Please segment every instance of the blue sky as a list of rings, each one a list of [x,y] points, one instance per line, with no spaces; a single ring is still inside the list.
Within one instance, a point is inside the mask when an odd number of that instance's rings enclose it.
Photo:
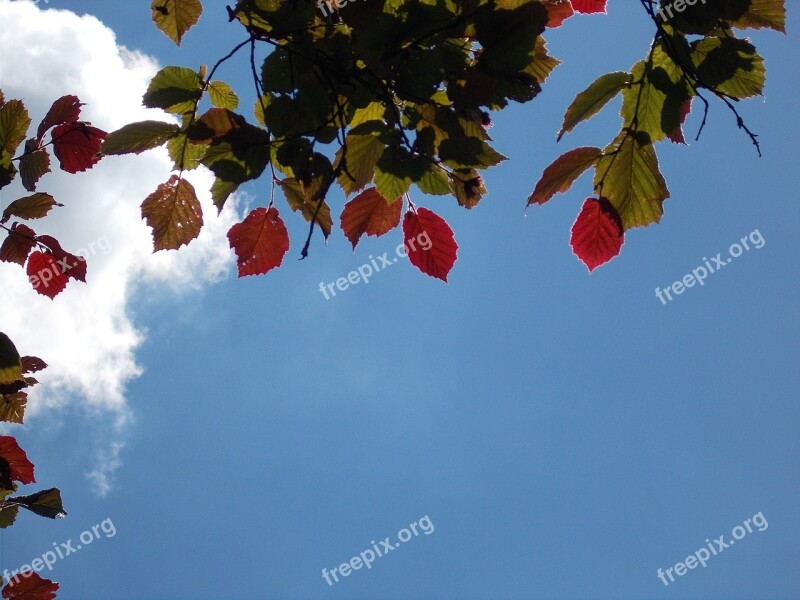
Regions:
[[[400,244],[399,232],[361,242],[355,254],[340,231],[325,245],[315,236],[308,261],[297,261],[307,225],[278,203],[293,239],[282,268],[260,278],[236,279],[233,269],[220,281],[175,293],[143,283],[126,298],[126,313],[143,336],[134,358],[144,373],[125,382],[126,424],[111,426],[107,413],[77,397],[14,432],[36,464],[39,483],[61,487],[69,517],[56,523],[21,514],[16,526],[2,533],[2,568],[16,568],[108,518],[117,530],[57,563],[51,577],[63,584],[59,599],[339,599],[606,599],[797,598],[798,576],[798,349],[797,278],[798,160],[798,11],[790,5],[787,37],[773,32],[749,32],[768,64],[767,98],[746,102],[740,110],[763,144],[761,160],[724,106],[715,103],[702,139],[686,148],[661,143],[658,155],[671,192],[661,224],[629,232],[621,256],[590,275],[569,249],[569,229],[592,185],[588,175],[548,204],[523,212],[525,200],[545,165],[570,147],[607,144],[620,128],[616,104],[557,144],[554,137],[570,99],[603,72],[628,69],[647,52],[651,31],[638,2],[611,0],[609,16],[574,18],[547,36],[551,53],[563,61],[536,100],[495,116],[494,145],[511,159],[487,174],[488,196],[470,213],[443,197],[415,198],[449,220],[461,249],[448,286],[401,263],[327,302],[317,289]],[[208,11],[179,51],[153,27],[145,3],[51,0],[48,7],[93,14],[116,33],[117,43],[153,56],[160,64],[209,65],[245,36],[225,19],[223,3],[206,2]],[[321,575],[427,515],[435,528],[329,587]],[[766,240],[665,306],[654,295],[755,230]],[[769,523],[665,587],[656,570],[669,568],[759,512]],[[85,478],[99,448],[112,439],[125,441],[110,491],[100,498]],[[221,71],[220,77],[249,91],[244,61]],[[247,191],[263,204],[269,189],[263,184]],[[0,314],[3,327],[31,308]],[[686,134],[693,139],[700,119],[691,115]],[[75,40],[54,36],[67,55]]]

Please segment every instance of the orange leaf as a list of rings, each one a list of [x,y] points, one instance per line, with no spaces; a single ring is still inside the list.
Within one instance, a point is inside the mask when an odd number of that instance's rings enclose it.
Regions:
[[[35,483],[34,470],[34,466],[28,459],[24,450],[20,448],[16,439],[11,436],[0,436],[0,482],[4,489],[12,489],[11,482],[17,481],[23,484],[28,484]]]
[[[24,576],[16,577],[5,586],[2,591],[2,597],[6,600],[52,600],[56,597],[56,593],[59,588],[59,584],[50,580],[40,577],[36,572],[30,571]]]
[[[400,222],[403,201],[397,199],[389,205],[373,186],[363,191],[346,204],[341,215],[341,227],[346,236],[350,240],[354,250],[362,235],[381,236],[397,226]]]
[[[36,233],[24,224],[14,223],[8,235],[0,247],[0,261],[7,262],[13,262],[18,264],[23,267],[28,256],[35,246]]]

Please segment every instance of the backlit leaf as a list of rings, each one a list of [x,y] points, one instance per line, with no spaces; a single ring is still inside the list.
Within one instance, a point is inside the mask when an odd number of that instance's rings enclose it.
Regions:
[[[373,188],[368,188],[346,203],[341,215],[341,228],[355,249],[362,235],[381,236],[399,225],[403,203],[400,199],[390,204]]]
[[[384,151],[385,146],[378,137],[370,134],[362,135],[356,135],[348,134],[346,138],[347,144],[346,167],[339,176],[338,181],[346,195],[360,190],[371,182],[375,173],[375,166]],[[337,164],[341,160],[342,150],[337,153]]]
[[[203,9],[201,0],[153,0],[151,4],[152,18],[157,27],[179,46],[185,33],[198,22]]]
[[[25,139],[31,120],[25,107],[22,101],[18,100],[10,100],[0,107],[0,147],[13,156],[21,142]]]
[[[66,288],[70,277],[63,273],[55,257],[51,254],[38,251],[34,251],[29,256],[26,268],[26,272],[33,288],[36,292],[52,299]]]
[[[7,236],[0,247],[0,261],[7,262],[14,262],[23,267],[30,253],[36,245],[36,235],[34,231],[25,225],[20,223],[15,222]]]
[[[229,242],[237,257],[238,277],[263,274],[281,265],[284,256],[289,249],[289,234],[276,208],[256,208],[240,223],[233,226],[228,233]]]
[[[35,193],[35,194],[15,200],[7,207],[3,213],[0,223],[5,223],[13,216],[28,220],[42,218],[47,215],[54,206],[63,206],[55,201],[52,195],[45,193]]]
[[[32,356],[23,356],[21,357],[23,372],[23,374],[30,373],[34,373],[46,369],[48,365],[40,358]]]
[[[28,139],[25,145],[25,152],[19,162],[19,167],[22,183],[24,188],[29,191],[35,191],[36,185],[43,175],[50,171],[50,158],[49,154],[45,148],[39,148],[37,140],[33,139]]]
[[[590,118],[597,113],[611,100],[624,89],[631,80],[630,74],[622,72],[614,72],[603,75],[594,82],[585,90],[577,95],[566,111],[562,127],[558,134],[559,140],[567,133],[573,130],[577,124]]]
[[[37,141],[41,142],[43,137],[50,128],[67,123],[74,122],[78,120],[83,105],[77,97],[73,95],[67,95],[60,98],[54,102],[48,112],[39,125],[37,131]]]
[[[580,13],[606,13],[606,8],[607,0],[570,0],[574,10]]]
[[[116,131],[109,133],[102,145],[101,150],[102,154],[107,155],[139,154],[143,152],[160,146],[175,137],[179,129],[177,124],[151,120],[129,124]]]
[[[176,175],[172,175],[167,183],[159,185],[156,191],[147,197],[141,206],[141,214],[151,228],[154,242],[154,251],[172,249],[177,249],[195,239],[199,234],[203,225],[202,209],[192,184]]]
[[[239,103],[238,97],[228,83],[221,81],[213,81],[208,84],[208,92],[212,103],[215,107],[225,109],[234,110],[238,107]]]
[[[101,159],[100,151],[101,145],[107,134],[103,131],[84,122],[73,122],[60,125],[54,128],[52,132],[54,154],[59,159],[61,169],[70,173],[75,173],[89,169]]]
[[[21,358],[15,346],[8,336],[4,333],[0,331],[0,384],[11,383],[21,378],[23,374]]]
[[[330,208],[326,202],[320,198],[316,199],[318,195],[305,193],[300,182],[292,178],[288,178],[280,181],[280,186],[291,209],[296,212],[300,211],[307,223],[314,219],[316,224],[320,227],[326,240],[330,235],[332,228],[333,222]]]
[[[143,104],[148,107],[159,108],[171,113],[180,114],[192,111],[196,102],[200,97],[202,89],[202,81],[198,73],[194,70],[182,67],[169,66],[162,69],[153,77],[143,98]]]
[[[14,437],[10,436],[0,436],[0,486],[4,489],[12,489],[12,482],[16,481],[22,484],[28,484],[35,483],[34,469],[34,465],[29,461],[25,451],[21,449]]]
[[[59,584],[47,579],[42,578],[37,573],[32,571],[24,577],[15,578],[6,585],[2,591],[2,597],[6,600],[52,600],[56,598],[56,593],[59,588]]]
[[[582,147],[569,151],[561,156],[545,169],[538,183],[528,199],[528,205],[535,203],[543,204],[549,200],[556,194],[568,191],[576,179],[597,162],[603,153],[599,148],[587,147]]]
[[[420,206],[415,210],[411,209],[406,212],[403,222],[404,243],[410,262],[421,271],[429,276],[437,278],[447,282],[447,277],[457,258],[458,246],[454,238],[453,232],[445,220],[432,211]]]
[[[21,391],[13,393],[0,395],[0,421],[22,424],[24,420],[24,415],[27,402],[27,394]]]
[[[618,255],[624,242],[624,234],[622,224],[617,211],[607,199],[587,198],[571,230],[571,238],[570,243],[576,256],[586,265],[590,272]]]

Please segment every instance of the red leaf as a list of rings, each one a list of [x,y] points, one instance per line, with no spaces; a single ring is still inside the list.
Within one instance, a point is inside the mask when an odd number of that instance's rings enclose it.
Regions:
[[[289,237],[288,232],[277,210],[273,207],[266,209],[262,207],[254,210],[245,218],[243,222],[235,225],[229,230],[228,235],[230,246],[237,253],[238,277],[263,274],[281,265],[284,256],[289,249]]]
[[[75,173],[89,169],[100,160],[100,147],[107,133],[84,122],[70,122],[58,126],[53,129],[52,136],[54,144],[54,153],[60,162],[61,169],[70,173]]]
[[[0,247],[0,261],[16,263],[23,267],[28,257],[36,244],[35,240],[36,236],[35,232],[24,224],[14,223],[11,228],[10,232]]]
[[[425,274],[447,282],[447,277],[457,258],[458,247],[452,230],[444,219],[424,207],[420,207],[415,211],[410,209],[406,212],[403,224],[404,242],[410,262]]]
[[[64,251],[59,242],[53,237],[46,235],[37,236],[37,241],[50,249],[51,253],[56,260],[62,273],[73,279],[86,283],[87,263],[85,259]]]
[[[354,250],[362,235],[381,236],[397,226],[400,222],[403,202],[399,199],[390,204],[373,188],[366,189],[346,204],[341,215],[341,227],[346,236],[350,240]]]
[[[692,98],[689,98],[680,106],[680,123],[673,132],[668,135],[669,139],[675,143],[680,144],[686,144],[683,132],[682,127],[691,111],[692,103]]]
[[[15,578],[6,585],[2,591],[2,597],[7,600],[52,600],[56,597],[56,593],[60,587],[58,583],[43,578],[33,571],[29,571],[26,575]]]
[[[572,6],[577,12],[584,13],[606,13],[606,8],[607,0],[571,0]]]
[[[555,28],[561,26],[563,22],[574,14],[574,10],[569,0],[543,0],[544,6],[548,14],[548,21],[546,25],[548,27]]]
[[[26,272],[35,291],[52,299],[62,291],[64,290],[68,282],[69,277],[61,272],[59,264],[53,255],[44,253],[39,251],[35,251],[29,256]]]
[[[24,356],[20,358],[22,363],[23,374],[30,373],[34,373],[43,370],[48,366],[41,358],[30,356]]]
[[[9,469],[8,476],[13,481],[17,481],[23,484],[28,484],[35,483],[34,470],[34,466],[28,459],[24,450],[20,448],[15,438],[11,436],[0,436],[0,459],[7,463]],[[0,471],[2,471],[2,465],[0,465]]]
[[[46,115],[38,127],[37,134],[38,141],[40,142],[47,131],[52,127],[66,123],[78,121],[82,104],[76,96],[68,95],[60,98],[54,102]]]
[[[571,245],[575,254],[588,268],[590,272],[619,254],[624,241],[624,233],[621,220],[617,211],[606,198],[587,198],[571,230]]]

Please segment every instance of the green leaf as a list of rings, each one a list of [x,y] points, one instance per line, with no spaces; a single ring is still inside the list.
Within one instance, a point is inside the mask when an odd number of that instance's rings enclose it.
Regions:
[[[22,101],[18,100],[8,100],[0,109],[0,147],[13,156],[21,142],[25,139],[31,120],[25,107]]]
[[[42,218],[47,215],[54,206],[63,206],[55,201],[54,197],[46,193],[35,193],[35,194],[15,200],[4,210],[0,223],[6,223],[13,216],[28,220],[32,220]]]
[[[169,140],[167,144],[168,153],[174,164],[172,169],[179,170],[182,168],[185,170],[192,170],[199,166],[206,152],[207,147],[203,145],[193,144],[185,133],[180,133]]]
[[[623,132],[604,150],[604,155],[597,163],[594,182],[596,192],[601,196],[608,198],[619,213],[625,230],[635,227],[644,226],[659,221],[663,212],[662,204],[669,196],[669,191],[659,169],[656,153],[652,143],[648,141],[646,136]]]
[[[190,112],[194,109],[195,103],[200,97],[202,89],[202,82],[198,73],[189,68],[170,66],[162,69],[154,76],[143,98],[143,105],[152,108],[160,108],[168,112],[178,114]]]
[[[9,527],[14,524],[18,515],[19,507],[17,506],[9,506],[0,510],[0,529],[4,529]]]
[[[766,72],[763,58],[758,55],[753,45],[746,40],[727,38],[707,37],[692,44],[692,58],[703,84],[711,87],[734,98],[741,99],[761,95],[765,84]]]
[[[218,209],[218,213],[221,213],[225,203],[230,195],[236,191],[239,186],[238,183],[227,181],[217,178],[216,178],[211,188],[212,201]]]
[[[459,137],[443,140],[439,147],[439,155],[443,162],[452,168],[488,168],[508,159],[492,148],[489,144],[474,137]]]
[[[649,134],[651,142],[660,141],[677,129],[681,123],[681,108],[694,94],[684,76],[680,66],[674,62],[664,47],[663,42],[659,42],[653,49],[650,62],[645,60],[637,62],[632,69],[634,83],[623,90],[623,103],[621,113],[625,126]]]
[[[324,237],[327,239],[331,232],[333,224],[330,207],[322,199],[314,199],[313,196],[305,192],[298,179],[289,178],[280,181],[280,186],[286,198],[287,202],[293,211],[300,211],[305,220],[310,223],[316,214],[315,222],[323,232]],[[318,207],[319,202],[323,203]]]
[[[572,185],[587,169],[596,164],[603,154],[601,149],[593,147],[579,147],[560,156],[544,170],[542,176],[528,199],[528,205],[536,203],[543,204],[548,201],[556,194],[568,191]]]
[[[731,26],[743,29],[748,28],[770,28],[785,33],[786,11],[784,0],[747,0],[748,3],[743,14],[738,18],[731,22]]]
[[[375,173],[375,167],[385,148],[384,144],[377,137],[370,134],[364,135],[347,134],[346,139],[347,144],[346,167],[338,177],[338,182],[346,194],[351,194],[363,188],[371,182]],[[336,153],[336,162],[337,168],[342,158],[342,149]]]
[[[11,383],[19,380],[22,376],[22,365],[21,358],[15,346],[8,336],[4,333],[0,332],[0,384]]]
[[[434,195],[446,195],[452,193],[450,185],[450,178],[445,170],[438,166],[431,164],[419,180],[415,182],[418,188],[424,193]]]
[[[378,192],[390,204],[399,199],[407,192],[413,181],[421,179],[424,172],[419,170],[412,156],[406,149],[399,147],[386,147],[375,166],[375,186]]]
[[[218,108],[222,108],[231,110],[235,110],[239,104],[239,98],[230,86],[226,83],[222,81],[213,81],[208,84],[208,90],[209,96],[213,105]]]
[[[21,179],[24,188],[28,191],[35,191],[36,185],[43,175],[50,171],[50,158],[49,154],[45,148],[39,148],[37,139],[28,139],[25,145],[25,152],[20,159],[19,164]]]
[[[567,133],[573,130],[579,123],[588,119],[596,114],[611,100],[624,89],[631,80],[631,74],[620,72],[612,72],[600,77],[585,90],[577,95],[566,111],[563,124],[557,138],[559,140]]]
[[[201,0],[153,0],[151,6],[153,21],[160,30],[178,45],[180,45],[184,34],[198,22],[203,9]]]
[[[120,155],[133,153],[138,154],[160,146],[175,137],[179,130],[179,125],[172,123],[151,120],[129,124],[116,131],[109,133],[102,145],[101,152],[106,155]]]

